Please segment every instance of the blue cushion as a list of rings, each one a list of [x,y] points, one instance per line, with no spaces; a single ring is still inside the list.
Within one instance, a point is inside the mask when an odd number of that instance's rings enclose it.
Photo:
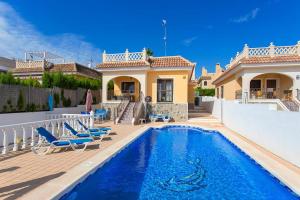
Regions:
[[[57,141],[52,143],[56,146],[66,146],[71,144],[67,141]]]
[[[80,138],[78,139],[72,139],[69,141],[73,144],[83,144],[89,142],[90,142],[94,141],[90,138]]]
[[[94,136],[100,136],[106,134],[106,133],[101,131],[99,132],[91,132],[91,135]]]
[[[93,128],[89,129],[90,132],[94,132],[103,131],[107,131],[112,129],[110,128],[104,127],[101,127],[97,128]]]
[[[79,133],[75,135],[78,137],[90,137],[90,135],[86,133]]]

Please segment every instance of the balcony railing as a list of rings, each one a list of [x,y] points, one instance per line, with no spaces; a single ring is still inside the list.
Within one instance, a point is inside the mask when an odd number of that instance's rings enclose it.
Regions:
[[[300,56],[300,40],[296,45],[290,46],[276,46],[271,43],[269,47],[253,48],[249,48],[247,44],[246,43],[242,51],[243,52],[237,52],[235,58],[231,58],[230,63],[225,67],[229,68],[238,63],[239,63],[240,60],[244,58],[257,57],[274,57],[283,56],[296,55]]]
[[[125,52],[126,53],[108,54],[104,51],[102,55],[102,61],[103,63],[114,62],[121,62],[138,61],[143,61],[147,60],[147,55],[145,47],[142,51],[143,52],[129,52],[127,48]]]

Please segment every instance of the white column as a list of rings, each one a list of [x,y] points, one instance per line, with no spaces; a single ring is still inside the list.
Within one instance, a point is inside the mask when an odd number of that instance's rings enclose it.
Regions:
[[[250,95],[250,84],[251,78],[245,75],[243,75],[242,78],[242,97],[243,101],[247,101],[249,99]]]
[[[107,103],[108,99],[107,101],[107,86],[109,81],[112,80],[112,77],[111,77],[107,75],[103,74],[102,77],[102,101],[103,103]]]

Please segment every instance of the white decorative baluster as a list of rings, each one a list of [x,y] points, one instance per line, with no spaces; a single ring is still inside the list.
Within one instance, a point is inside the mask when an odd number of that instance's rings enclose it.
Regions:
[[[244,50],[243,51],[246,58],[249,58],[249,48],[247,44],[244,45]]]
[[[129,54],[128,49],[126,49],[125,52],[125,61],[128,61],[129,59],[128,52]]]
[[[90,112],[89,123],[90,121],[89,126],[90,128],[94,127],[94,112],[92,111]]]
[[[35,130],[33,125],[31,128],[31,146],[34,146],[35,144],[35,133],[34,132]]]
[[[3,136],[3,145],[2,154],[7,154],[8,152],[8,146],[7,135],[6,130],[2,130]]]
[[[102,56],[102,62],[105,63],[106,61],[106,51],[104,49]]]
[[[25,149],[27,147],[27,143],[26,145],[27,141],[26,135],[26,131],[25,127],[22,127],[23,136],[23,140],[22,149]]]
[[[51,131],[52,135],[55,135],[55,127],[53,122],[49,123],[51,124]]]
[[[17,151],[18,149],[17,136],[17,131],[14,127],[13,129],[14,135],[14,142],[13,151]]]
[[[269,48],[269,53],[270,57],[274,57],[275,55],[275,45],[274,47],[273,42],[271,42]]]

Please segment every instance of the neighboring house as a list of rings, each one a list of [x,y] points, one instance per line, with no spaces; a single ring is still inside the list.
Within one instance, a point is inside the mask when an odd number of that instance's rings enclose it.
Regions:
[[[219,63],[217,63],[215,67],[215,72],[213,73],[208,73],[206,68],[204,67],[202,67],[202,71],[201,76],[198,81],[198,86],[204,89],[211,89],[216,87],[211,83],[223,73],[223,69],[221,67]]]
[[[268,103],[272,102],[287,108],[290,110],[298,110],[299,106],[299,100],[300,96],[299,92],[300,86],[300,41],[295,46],[275,46],[271,43],[270,47],[254,48],[249,48],[246,44],[242,53],[238,53],[234,60],[232,59],[225,72],[212,83],[216,85],[216,95],[218,98],[222,98],[230,100],[237,99],[241,99],[245,102],[260,102]]]
[[[125,53],[115,54],[109,54],[103,53],[103,63],[97,65],[98,70],[102,73],[103,80],[102,91],[103,107],[107,106],[111,109],[120,105],[120,101],[123,99],[127,99],[133,102],[143,102],[146,96],[148,100],[151,99],[150,106],[151,113],[165,114],[169,114],[176,120],[186,120],[188,117],[188,103],[194,104],[194,85],[195,87],[194,76],[195,64],[181,56],[148,57],[145,49],[141,52],[129,53],[127,49]],[[113,90],[108,90],[109,81],[113,81]]]
[[[9,59],[4,57],[0,57],[0,72],[6,72],[11,70],[15,68],[16,66],[16,61],[12,59]]]
[[[101,75],[98,71],[77,63],[68,63],[54,64],[50,62],[44,61],[17,61],[16,63],[16,67],[12,72],[15,77],[20,77],[18,78],[25,79],[31,77],[37,79],[41,79],[44,72],[61,72],[64,74],[74,75],[80,77],[84,77],[89,78],[98,79],[102,76]]]

